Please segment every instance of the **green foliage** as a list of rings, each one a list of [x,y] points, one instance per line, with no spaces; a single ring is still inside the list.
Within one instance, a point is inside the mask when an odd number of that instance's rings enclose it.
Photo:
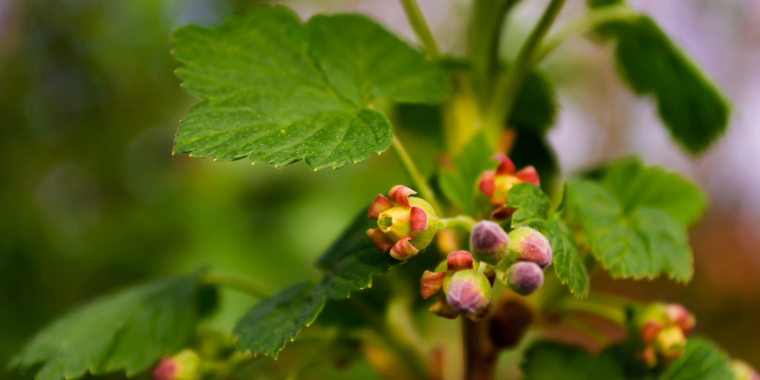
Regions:
[[[620,350],[620,346],[613,346],[596,357],[581,348],[554,343],[541,342],[536,344],[527,352],[522,367],[525,374],[524,380],[566,379],[601,380],[724,380],[733,378],[726,355],[709,341],[701,338],[693,338],[688,341],[684,354],[674,362],[663,369],[659,368],[648,370],[635,362],[635,358],[629,350]]]
[[[534,70],[526,75],[524,82],[515,100],[514,110],[511,114],[509,119],[508,124],[522,130],[531,131],[535,132],[539,134],[543,134],[551,128],[556,120],[557,111],[559,107],[556,97],[556,93],[553,86],[542,72]]]
[[[548,239],[553,251],[553,266],[558,277],[576,297],[581,298],[588,295],[590,284],[589,276],[582,256],[574,237],[563,219],[564,203],[552,212],[549,198],[537,187],[531,184],[520,184],[515,186],[510,190],[507,206],[517,208],[512,217],[512,227],[531,227],[544,234]],[[500,268],[504,271],[508,268]]]
[[[312,284],[307,282],[295,285],[256,305],[239,321],[234,331],[239,334],[238,347],[244,351],[249,350],[253,353],[275,356],[283,349],[287,342],[293,340],[303,327],[314,322],[328,301],[345,299],[352,293],[372,286],[372,277],[387,273],[393,265],[400,263],[385,252],[381,252],[370,242],[365,233],[367,229],[375,226],[375,220],[366,217],[366,213],[360,213],[335,243],[318,259],[317,266],[326,272],[318,283]]]
[[[175,56],[181,65],[177,72],[185,90],[205,100],[188,111],[177,133],[174,152],[221,160],[234,160],[249,156],[253,163],[271,163],[281,167],[303,159],[313,168],[338,167],[367,158],[372,151],[380,153],[389,147],[392,136],[392,127],[385,116],[370,107],[376,98],[387,98],[398,102],[429,103],[442,101],[449,89],[443,72],[418,52],[379,25],[360,15],[315,16],[303,25],[288,8],[263,6],[255,8],[245,16],[228,18],[220,27],[206,28],[191,25],[177,29],[174,34]]]
[[[692,183],[681,174],[668,172],[662,168],[654,166],[646,168],[640,158],[629,158],[612,163],[601,171],[600,183],[612,194],[619,199],[626,213],[630,214],[643,207],[649,207],[661,209],[677,220],[685,227],[689,227],[695,224],[701,217],[707,206],[707,198],[703,191],[696,185]]]
[[[101,375],[123,370],[129,377],[145,370],[162,357],[179,351],[187,342],[195,327],[198,317],[196,294],[196,283],[199,274],[167,279],[127,289],[88,304],[57,320],[39,333],[35,337],[9,365],[28,368],[39,364],[43,365],[35,378],[41,380],[58,380],[79,378],[87,374]]]
[[[481,174],[487,170],[493,170],[496,166],[496,161],[492,160],[493,151],[483,133],[477,133],[464,147],[458,156],[454,158],[454,167],[450,170],[441,170],[439,177],[439,184],[442,191],[446,196],[453,203],[463,212],[474,216],[477,212],[477,204],[476,200],[479,194],[478,185]]]
[[[599,184],[586,180],[577,180],[569,183],[567,187],[567,199],[568,217],[572,223],[581,228],[595,256],[614,277],[641,279],[642,278],[653,278],[664,272],[671,278],[684,282],[690,280],[693,273],[692,254],[687,242],[686,230],[680,223],[663,209],[643,206],[630,210],[624,208],[621,201]]]
[[[657,99],[659,114],[674,138],[693,154],[702,152],[725,131],[728,122],[729,112],[728,102],[715,86],[667,36],[652,19],[645,15],[624,21],[611,21],[600,26],[598,30],[602,35],[615,41],[615,54],[617,65],[621,74],[634,92],[641,96],[651,95]],[[589,3],[593,8],[621,3],[614,0],[590,0]]]

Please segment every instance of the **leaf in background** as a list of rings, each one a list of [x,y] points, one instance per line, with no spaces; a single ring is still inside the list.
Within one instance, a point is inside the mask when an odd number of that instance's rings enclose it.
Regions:
[[[674,138],[682,144],[690,153],[695,154],[702,152],[726,130],[729,116],[729,106],[727,101],[717,88],[647,15],[624,21],[612,21],[602,25],[597,29],[600,33],[616,42],[615,55],[619,71],[633,91],[640,96],[649,95],[656,97],[660,116]],[[615,0],[589,0],[591,7],[601,7],[623,3]]]
[[[123,370],[130,376],[146,370],[158,360],[181,349],[194,331],[198,313],[195,297],[198,274],[168,279],[130,288],[90,303],[57,320],[39,333],[33,339],[12,362],[11,366],[27,368],[39,364],[43,364],[35,379],[40,380],[58,380],[79,378],[86,374],[101,375]]]
[[[629,158],[612,163],[601,171],[601,184],[616,197],[620,200],[626,213],[632,213],[640,207],[651,207],[660,209],[665,211],[681,223],[685,227],[689,227],[695,224],[702,216],[707,206],[707,197],[699,187],[680,174],[666,171],[662,168],[654,166],[646,167],[640,159],[634,158]]]
[[[541,188],[545,191],[549,192],[556,188],[559,172],[559,166],[555,155],[552,149],[547,142],[545,136],[538,132],[521,129],[517,129],[517,136],[509,156],[517,168],[521,168],[530,165],[534,166],[539,175]]]
[[[367,217],[365,212],[361,212],[354,220],[334,244],[317,260],[317,266],[326,272],[317,284],[301,283],[285,290],[268,299],[257,304],[238,321],[235,331],[239,336],[238,345],[241,350],[275,356],[283,349],[287,342],[295,338],[302,328],[314,322],[328,301],[345,299],[352,293],[371,286],[373,277],[387,273],[393,265],[402,263],[392,258],[387,252],[380,252],[366,236],[366,230],[376,225],[376,221]]]
[[[528,73],[515,101],[514,110],[509,118],[508,125],[527,131],[532,131],[540,135],[546,133],[553,125],[556,119],[557,110],[559,106],[556,97],[556,93],[553,86],[542,72],[534,71]]]
[[[569,182],[567,189],[567,198],[568,218],[570,222],[580,227],[587,239],[595,256],[614,277],[641,279],[658,277],[663,271],[671,278],[684,282],[689,281],[693,273],[692,253],[688,245],[686,231],[681,224],[664,210],[651,207],[640,207],[630,213],[626,213],[620,202],[602,186],[587,180]]]
[[[489,146],[487,139],[483,133],[476,133],[455,159],[453,170],[441,170],[439,178],[439,184],[442,191],[446,196],[450,200],[466,214],[473,215],[477,212],[476,197],[479,193],[478,184],[481,175],[484,171],[494,169],[497,164],[493,159],[493,148]]]
[[[578,347],[546,342],[540,342],[533,345],[527,352],[521,365],[524,380],[546,380],[551,379],[574,380],[626,380],[622,369],[614,358],[606,355],[594,356],[583,349]]]
[[[577,298],[582,298],[588,295],[590,284],[589,276],[582,255],[572,234],[562,218],[563,204],[555,211],[550,211],[550,200],[541,189],[531,184],[519,184],[510,189],[507,206],[517,208],[512,217],[512,227],[531,227],[544,234],[552,247],[553,257],[552,264],[559,279]],[[495,267],[497,273],[506,271],[511,263],[504,262],[504,266]]]
[[[449,88],[442,70],[400,39],[371,20],[359,15],[314,16],[304,25],[293,12],[283,7],[259,6],[243,17],[230,17],[220,27],[206,28],[190,25],[177,29],[174,34],[175,56],[180,63],[177,73],[185,90],[205,100],[190,109],[183,119],[175,140],[175,152],[223,160],[234,160],[249,156],[253,163],[270,163],[281,166],[304,159],[311,168],[339,167],[366,159],[372,151],[380,153],[389,147],[392,137],[392,127],[385,116],[370,108],[374,98],[381,97],[401,102],[430,103],[442,101]]]

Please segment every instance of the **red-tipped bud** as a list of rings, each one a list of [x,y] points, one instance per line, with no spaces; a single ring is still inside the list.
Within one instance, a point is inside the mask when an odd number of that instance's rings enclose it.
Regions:
[[[378,194],[368,211],[368,216],[377,219],[379,228],[367,230],[367,234],[374,244],[381,250],[391,249],[391,256],[399,260],[405,260],[415,255],[431,243],[439,227],[439,221],[430,204],[419,198],[409,197],[414,191],[404,186],[399,185],[392,188],[389,194],[390,200]]]
[[[643,364],[648,368],[653,368],[657,365],[658,361],[656,353],[652,346],[647,346],[640,354],[640,359]]]
[[[516,185],[522,183],[530,183],[539,186],[539,178],[535,169],[531,166],[524,168],[515,174],[515,165],[504,154],[498,154],[492,159],[499,160],[499,167],[494,171],[486,171],[482,173],[479,184],[479,189],[483,193],[490,199],[493,204],[498,206],[498,210],[491,215],[497,219],[502,219],[508,217],[514,211],[503,206],[507,202],[509,190]]]
[[[447,271],[457,271],[462,270],[473,269],[473,257],[469,252],[465,251],[456,251],[448,254],[447,259]]]
[[[547,239],[539,232],[529,227],[522,227],[512,231],[509,235],[510,244],[509,245],[509,256],[511,261],[525,261],[537,264],[541,269],[545,269],[551,262],[552,258],[552,249]]]
[[[679,304],[667,304],[665,307],[665,312],[670,323],[678,325],[681,329],[684,335],[688,337],[691,333],[696,324],[696,318],[686,308]]]
[[[507,270],[507,284],[510,289],[519,294],[525,296],[530,295],[540,288],[544,280],[544,274],[542,269],[535,263],[526,261],[522,261],[514,264]]]
[[[490,306],[491,288],[489,281],[484,274],[476,270],[461,270],[456,272],[448,283],[446,289],[446,299],[451,308],[463,315],[468,316],[478,316],[482,314],[484,310]]]
[[[655,351],[666,365],[674,361],[682,355],[685,349],[686,342],[686,338],[681,330],[678,326],[667,326],[657,336],[654,342],[654,347]]]
[[[427,299],[440,293],[444,277],[447,272],[431,272],[426,270],[423,274],[420,283],[420,292],[423,298]]]
[[[740,360],[733,360],[731,364],[731,370],[734,375],[734,380],[760,380],[760,376],[755,370],[755,369],[746,363]]]
[[[176,355],[162,359],[154,368],[151,373],[152,380],[199,380],[202,376],[200,359],[194,351],[187,349]]]
[[[653,342],[664,327],[663,324],[657,321],[652,320],[646,322],[641,329],[641,335],[642,339],[645,344],[649,344]]]
[[[455,310],[449,306],[444,297],[440,297],[430,306],[429,311],[441,317],[449,319],[453,319],[457,318],[459,314]]]
[[[485,262],[491,265],[497,265],[506,256],[509,249],[510,239],[506,232],[496,223],[484,220],[477,223],[471,232],[470,239],[470,244],[473,257],[478,260]]]

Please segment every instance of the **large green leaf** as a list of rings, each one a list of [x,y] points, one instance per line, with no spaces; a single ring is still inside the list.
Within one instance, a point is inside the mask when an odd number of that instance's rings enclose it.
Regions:
[[[510,189],[507,206],[517,208],[512,217],[512,227],[531,227],[543,233],[549,241],[553,254],[552,264],[559,279],[577,298],[582,298],[588,295],[590,284],[589,276],[583,258],[576,241],[562,217],[564,210],[564,202],[556,211],[551,211],[550,200],[541,189],[531,184],[519,184]],[[500,266],[494,269],[503,272],[507,270],[510,263],[504,261],[504,266]]]
[[[34,338],[12,362],[10,366],[29,367],[42,364],[37,376],[37,380],[58,380],[78,378],[88,373],[99,375],[124,370],[129,377],[147,369],[159,359],[182,348],[194,330],[197,319],[196,281],[198,274],[159,281],[127,289],[86,305],[59,319],[37,334]]]
[[[401,102],[429,103],[443,101],[448,85],[442,70],[424,58],[421,54],[379,25],[361,15],[314,16],[304,25],[293,12],[283,7],[260,6],[241,17],[230,17],[219,27],[207,28],[190,25],[177,29],[174,34],[175,56],[181,65],[176,72],[185,90],[205,100],[190,109],[183,119],[175,140],[175,152],[223,160],[233,160],[249,156],[252,162],[285,165],[304,159],[313,168],[338,167],[365,159],[372,151],[381,152],[388,148],[392,137],[392,127],[385,116],[371,107],[375,98],[386,98]]]
[[[539,342],[530,348],[525,355],[522,367],[524,380],[552,380],[556,379],[569,380],[625,380],[626,378],[622,369],[614,358],[608,355],[594,356],[579,347],[547,342]]]
[[[475,215],[477,211],[477,204],[476,200],[479,193],[478,186],[479,178],[484,171],[494,169],[498,163],[492,159],[494,151],[489,145],[484,133],[477,133],[463,148],[461,153],[454,160],[454,167],[450,170],[441,170],[439,177],[439,184],[442,191],[446,196],[450,200],[463,212],[470,215]]]
[[[645,167],[641,159],[633,158],[628,158],[616,162],[603,169],[600,183],[621,202],[625,213],[630,214],[635,213],[639,208],[646,207],[658,208],[665,211],[678,221],[685,227],[690,227],[700,219],[707,206],[707,198],[702,190],[683,176],[677,173],[669,172],[657,166]]]
[[[658,277],[662,272],[679,281],[689,281],[693,273],[692,253],[688,245],[685,228],[664,210],[651,207],[638,207],[628,214],[617,199],[601,185],[587,180],[569,182],[567,189],[567,199],[568,217],[571,222],[580,226],[590,245],[593,253],[606,269],[615,277],[632,278],[638,279]]]
[[[318,316],[323,309],[327,301],[345,299],[352,293],[371,286],[373,277],[387,273],[393,265],[401,263],[391,257],[388,252],[380,252],[366,236],[366,230],[376,225],[374,220],[366,217],[366,213],[360,213],[336,242],[322,256],[317,264],[325,273],[321,280],[315,284],[306,282],[291,287],[256,305],[239,320],[234,332],[239,335],[238,345],[241,350],[275,356],[283,349],[287,342],[293,340],[304,326],[310,325]]]
[[[621,21],[611,21],[600,26],[597,31],[615,42],[615,56],[619,71],[633,91],[641,96],[653,96],[657,99],[660,116],[674,138],[693,154],[702,152],[725,131],[729,116],[728,102],[716,87],[668,37],[650,17],[642,16]],[[594,7],[601,7],[622,3],[616,0],[590,0],[589,4]]]
[[[677,360],[656,376],[656,380],[716,380],[733,379],[734,376],[730,369],[730,363],[728,358],[725,353],[708,340],[700,338],[692,338],[688,340],[684,354]]]

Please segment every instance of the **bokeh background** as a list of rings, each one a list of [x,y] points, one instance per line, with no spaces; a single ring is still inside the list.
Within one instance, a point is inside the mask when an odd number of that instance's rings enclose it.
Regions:
[[[214,162],[170,155],[173,135],[185,110],[198,100],[184,94],[172,72],[177,66],[169,54],[171,29],[188,22],[214,23],[257,2],[236,0],[0,0],[0,363],[4,363],[37,330],[57,316],[94,296],[128,284],[210,265],[214,272],[250,278],[274,290],[317,273],[310,265],[349,220],[374,195],[407,178],[392,153],[374,156],[358,165],[313,173],[303,162],[281,169],[238,162]],[[719,85],[734,105],[728,134],[700,158],[691,157],[674,144],[660,124],[651,100],[634,98],[616,77],[609,49],[579,37],[572,39],[541,66],[557,86],[561,107],[558,123],[547,136],[565,177],[585,167],[629,154],[642,154],[647,162],[680,171],[701,184],[710,196],[710,210],[690,235],[696,258],[696,275],[688,287],[663,281],[644,282],[612,281],[602,273],[594,274],[593,288],[644,300],[679,300],[698,314],[699,331],[710,336],[734,355],[760,368],[759,322],[760,316],[760,73],[760,4],[757,0],[630,0],[632,6],[650,14]],[[365,12],[413,42],[414,37],[398,2],[386,0],[279,1],[306,17],[318,12]],[[442,50],[454,56],[465,53],[468,0],[419,0]],[[545,0],[524,0],[509,21],[504,47],[508,58],[545,5]],[[430,173],[442,142],[416,133],[401,122],[396,126],[416,147],[412,153],[425,173]],[[224,308],[209,324],[228,332],[235,320],[254,302],[242,295],[224,292]],[[570,0],[559,19],[566,19],[583,13],[584,1]],[[0,378],[24,378],[18,374],[0,370]],[[365,375],[369,370],[358,367],[353,373]]]

